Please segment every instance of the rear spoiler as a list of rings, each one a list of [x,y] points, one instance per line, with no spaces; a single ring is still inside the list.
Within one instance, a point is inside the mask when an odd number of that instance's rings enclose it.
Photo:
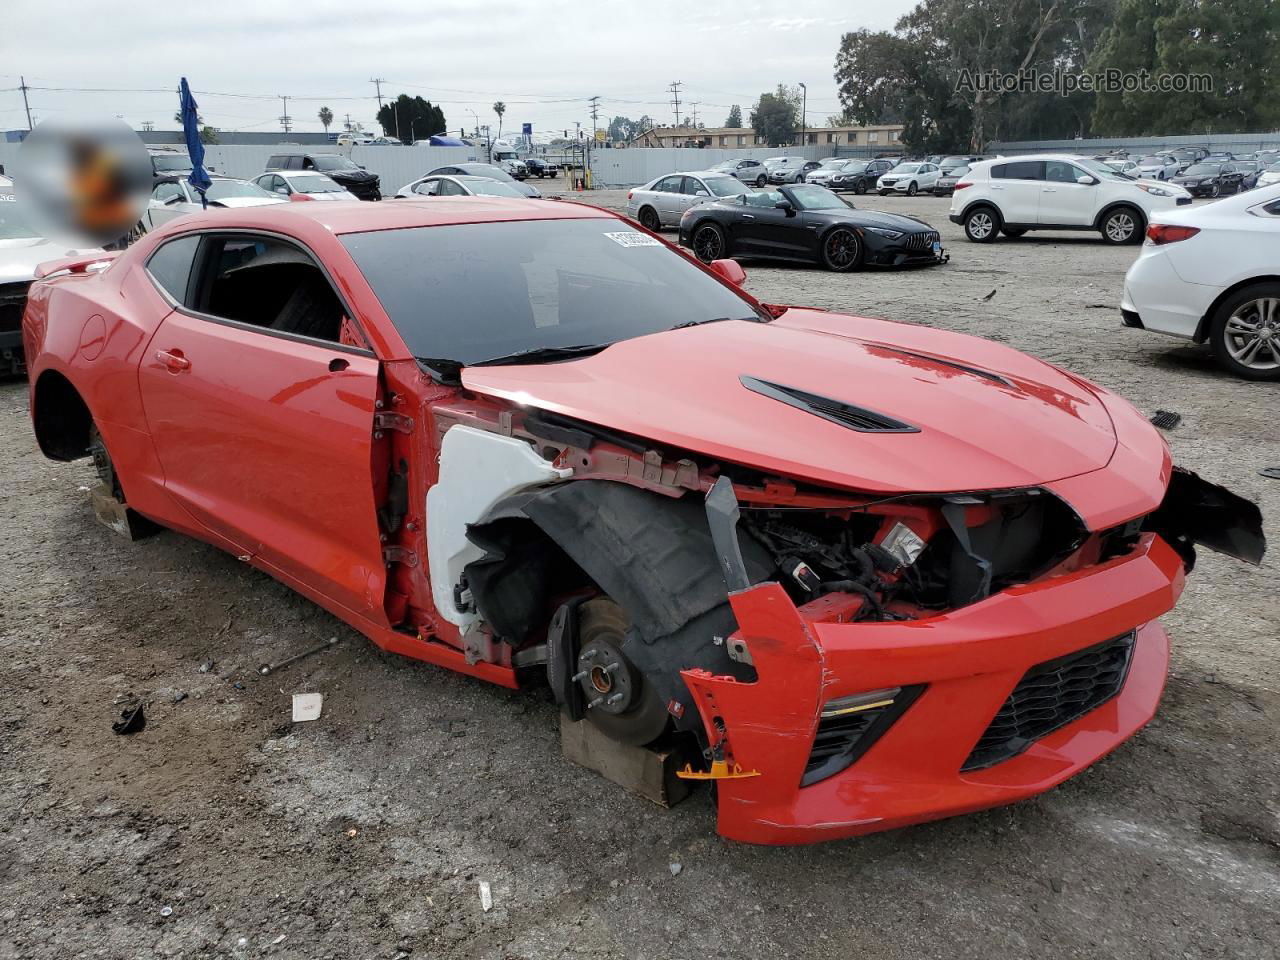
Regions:
[[[47,261],[38,265],[33,276],[37,280],[53,275],[62,273],[81,274],[88,272],[88,268],[96,264],[110,261],[117,257],[121,251],[105,251],[95,254]]]

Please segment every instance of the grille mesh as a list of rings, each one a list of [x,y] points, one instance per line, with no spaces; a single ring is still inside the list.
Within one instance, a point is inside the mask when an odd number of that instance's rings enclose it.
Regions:
[[[961,768],[970,771],[988,767],[1016,756],[1037,740],[1074,721],[1107,702],[1119,692],[1125,680],[1136,635],[1131,632],[1091,648],[1033,667],[1015,687]]]
[[[0,284],[0,331],[6,332],[19,330],[30,281],[12,283]]]
[[[931,249],[933,244],[940,241],[940,236],[938,232],[934,231],[915,233],[908,236],[906,245],[909,250],[922,251]]]

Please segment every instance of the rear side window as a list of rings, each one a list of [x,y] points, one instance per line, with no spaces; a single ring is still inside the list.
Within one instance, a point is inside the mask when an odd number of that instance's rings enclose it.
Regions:
[[[1020,161],[993,166],[992,171],[992,177],[999,179],[1040,180],[1045,179],[1045,163],[1041,161]]]
[[[270,156],[266,165],[267,170],[285,169],[285,162],[286,158],[282,155]]]
[[[146,270],[157,284],[176,302],[181,303],[185,302],[194,257],[199,244],[199,237],[193,235],[172,240],[160,246],[151,256],[146,265]]]

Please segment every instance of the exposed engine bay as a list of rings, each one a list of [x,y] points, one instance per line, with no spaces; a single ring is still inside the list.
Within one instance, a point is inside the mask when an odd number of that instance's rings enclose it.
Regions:
[[[851,623],[917,620],[964,607],[1013,586],[1107,562],[1130,552],[1143,532],[1157,532],[1180,552],[1189,570],[1197,542],[1257,563],[1264,548],[1256,506],[1185,471],[1175,470],[1165,504],[1153,513],[1108,530],[1091,532],[1064,500],[1041,488],[883,497],[816,488],[729,464],[708,464],[532,410],[522,423],[507,421],[504,431],[484,433],[473,416],[442,418],[441,430],[473,434],[468,450],[514,444],[522,450],[527,484],[493,482],[496,498],[472,521],[453,512],[443,484],[433,488],[432,514],[465,525],[465,566],[445,594],[454,598],[469,657],[545,670],[560,705],[573,717],[586,717],[620,743],[646,744],[669,732],[693,734],[707,750],[707,737],[679,672],[695,668],[748,681],[755,677],[749,654],[733,644],[736,623],[727,601],[732,591],[777,581],[804,616],[816,621]],[[450,466],[442,457],[442,481]]]

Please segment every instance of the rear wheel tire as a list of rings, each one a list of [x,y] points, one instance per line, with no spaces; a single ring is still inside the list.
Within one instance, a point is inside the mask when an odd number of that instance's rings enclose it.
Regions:
[[[653,232],[658,232],[661,228],[660,218],[656,212],[652,207],[646,206],[640,209],[638,216],[638,221],[644,228]]]
[[[1144,234],[1143,218],[1134,208],[1122,207],[1108,213],[1103,219],[1101,225],[1101,234],[1108,243],[1115,245],[1122,245],[1138,243],[1142,241]]]
[[[980,206],[970,211],[965,215],[963,223],[966,236],[971,242],[982,243],[992,242],[997,238],[999,226],[999,217],[995,210],[988,206]]]
[[[696,257],[702,262],[708,264],[715,260],[724,258],[727,247],[724,231],[715,223],[705,222],[694,229],[691,241],[691,246]]]
[[[1265,282],[1248,286],[1229,297],[1215,311],[1210,326],[1209,343],[1219,364],[1232,374],[1243,379],[1258,381],[1280,381],[1280,283]]]
[[[836,272],[848,272],[856,269],[861,265],[863,254],[863,245],[854,231],[840,227],[827,234],[822,243],[822,262],[827,269]]]
[[[93,461],[95,470],[100,481],[111,491],[111,495],[118,501],[122,503],[126,502],[120,482],[111,457],[96,423],[91,423],[89,431],[89,442],[88,449]]]

